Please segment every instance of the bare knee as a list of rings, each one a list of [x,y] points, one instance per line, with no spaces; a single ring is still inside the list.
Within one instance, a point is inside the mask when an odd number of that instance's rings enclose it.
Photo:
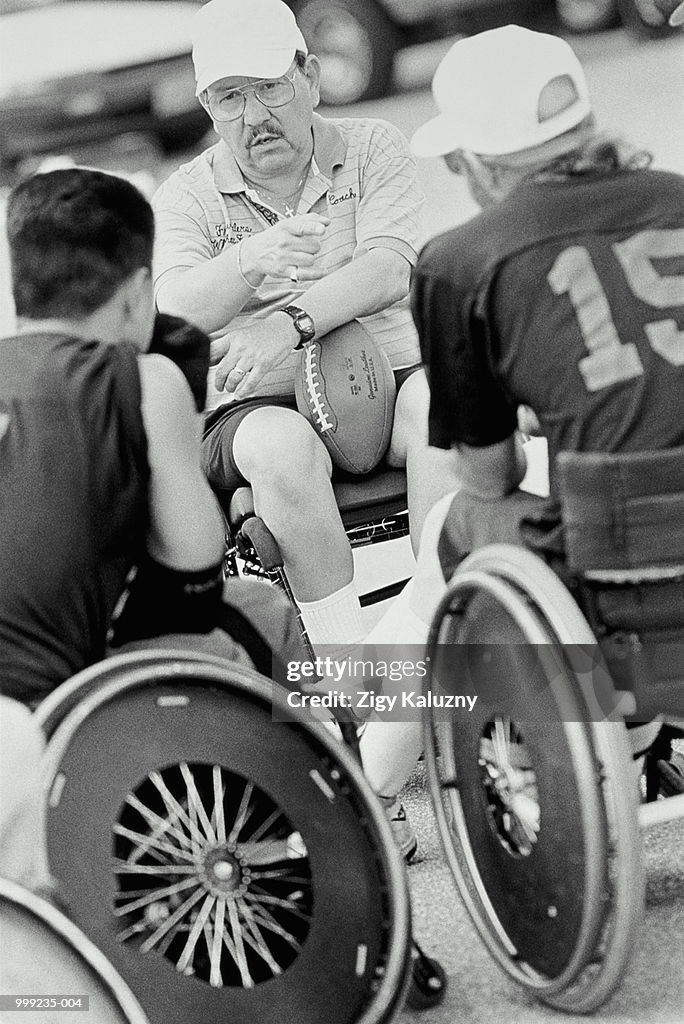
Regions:
[[[331,461],[326,449],[308,421],[295,410],[271,407],[256,409],[242,421],[236,431],[233,444],[233,455],[239,470],[257,490],[266,488],[283,502],[300,501],[304,482],[309,491],[319,483],[327,483],[331,475]]]
[[[409,448],[427,448],[428,440],[428,420],[430,393],[425,371],[421,368],[405,380],[398,393],[396,401],[392,435],[387,458],[390,465],[405,465]]]

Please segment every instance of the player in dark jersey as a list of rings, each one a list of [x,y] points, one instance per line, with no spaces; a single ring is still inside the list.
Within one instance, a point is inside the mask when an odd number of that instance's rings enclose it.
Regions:
[[[0,340],[0,768],[0,874],[34,888],[50,889],[38,763],[44,739],[28,709],[70,675],[104,657],[116,606],[132,569],[138,570],[110,640],[122,642],[182,632],[184,643],[250,664],[255,660],[226,632],[238,622],[249,654],[254,654],[264,636],[285,658],[288,648],[301,657],[296,619],[285,599],[255,583],[222,582],[223,521],[199,464],[199,409],[203,408],[209,349],[208,337],[178,319],[155,317],[150,268],[153,240],[153,212],[144,197],[125,180],[99,172],[78,168],[37,175],[18,186],[9,199],[7,219],[18,333]]]
[[[77,167],[38,175],[19,185],[9,199],[7,223],[19,333],[0,342],[0,691],[31,705],[68,677],[104,656],[114,611],[132,566],[138,573],[115,631],[118,643],[176,632],[208,632],[226,621],[225,596],[249,611],[266,630],[279,619],[286,635],[291,614],[256,585],[222,584],[223,520],[199,463],[198,419],[191,389],[177,362],[182,363],[191,382],[207,376],[208,338],[175,320],[155,322],[150,266],[153,242],[153,215],[147,200],[124,179]],[[232,657],[239,649],[225,634],[216,638],[221,651]],[[152,344],[175,358],[149,351]]]
[[[463,486],[432,509],[422,536],[416,577],[367,642],[424,641],[434,610],[455,567],[472,549],[494,541],[531,545],[562,556],[558,509],[554,501],[554,459],[560,450],[615,452],[659,450],[684,445],[684,177],[649,169],[649,157],[597,132],[583,71],[569,45],[555,37],[509,25],[455,43],[436,71],[432,87],[441,114],[416,132],[412,145],[418,156],[442,155],[453,172],[464,177],[482,212],[472,220],[432,240],[421,252],[412,285],[412,306],[431,383],[430,444],[453,450]],[[529,466],[516,428],[521,407],[531,408],[548,443],[550,498],[519,488]],[[397,792],[420,749],[421,737],[407,725],[376,747]]]
[[[422,252],[414,283],[413,308],[431,378],[431,444],[455,448],[465,486],[451,505],[441,546],[447,573],[472,547],[494,539],[511,539],[528,505],[541,505],[529,516],[546,534],[557,520],[554,498],[554,458],[560,450],[617,452],[655,450],[684,444],[681,403],[684,392],[684,177],[649,169],[649,158],[597,133],[583,72],[569,45],[557,38],[510,25],[456,44],[436,71],[434,89],[442,114],[415,134],[416,152],[443,154],[450,169],[464,175],[483,212],[468,223],[432,241]],[[516,434],[518,407],[529,405],[536,415],[549,447],[551,503],[522,500],[517,489],[525,468]],[[489,72],[495,55],[497,74]]]

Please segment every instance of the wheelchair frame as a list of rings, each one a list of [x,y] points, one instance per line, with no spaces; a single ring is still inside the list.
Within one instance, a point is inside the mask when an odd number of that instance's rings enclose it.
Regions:
[[[598,705],[592,685],[596,676],[576,670],[570,645],[588,646],[596,653],[598,642],[578,606],[554,572],[535,554],[511,545],[492,545],[474,552],[459,566],[436,613],[427,647],[433,665],[439,664],[440,648],[447,640],[458,643],[459,628],[473,594],[486,594],[505,610],[528,644],[542,645],[556,656],[556,670],[562,666],[562,682],[548,680],[561,717],[570,697],[579,702],[578,720],[560,723],[555,736],[563,736],[567,749],[566,771],[572,774],[578,809],[573,828],[582,834],[574,849],[583,870],[568,872],[583,879],[581,917],[568,946],[553,919],[563,916],[547,892],[536,904],[529,891],[543,885],[541,850],[546,810],[542,793],[542,768],[551,769],[541,744],[531,766],[538,805],[537,831],[517,861],[512,847],[517,806],[528,809],[524,799],[531,783],[515,765],[513,746],[497,759],[483,753],[483,722],[463,724],[439,722],[429,709],[424,722],[427,775],[441,839],[453,877],[473,922],[491,954],[508,975],[542,1001],[565,1011],[590,1012],[606,1001],[618,985],[632,951],[645,900],[638,828],[684,816],[684,794],[638,807],[636,778],[622,715],[637,711],[632,693],[615,691],[606,705],[605,674],[602,680],[603,699]],[[494,732],[525,738],[525,722],[512,730],[504,714],[489,713]],[[541,945],[558,942],[563,954],[547,971],[549,959]],[[548,883],[563,897],[563,870]],[[505,897],[512,886],[520,894],[518,903]],[[469,796],[468,784],[478,790],[475,799]]]
[[[342,521],[352,549],[403,537],[409,535],[405,471],[382,466],[371,474],[357,478],[348,477],[334,481],[333,486]],[[233,492],[216,492],[226,521],[226,574],[234,576],[241,575],[262,577],[279,586],[286,594],[295,609],[297,605],[284,569],[282,555],[270,529],[255,512],[250,488],[245,487]],[[396,596],[409,580],[403,579],[359,596],[362,608]]]

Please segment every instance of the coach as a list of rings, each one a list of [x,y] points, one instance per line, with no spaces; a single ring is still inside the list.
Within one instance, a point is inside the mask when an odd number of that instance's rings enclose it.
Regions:
[[[418,538],[425,514],[436,498],[455,486],[452,470],[443,453],[427,449],[428,391],[420,356],[407,296],[416,253],[418,216],[422,200],[406,140],[391,124],[371,119],[324,119],[314,112],[319,100],[320,62],[308,50],[290,9],[280,0],[211,0],[196,15],[193,52],[199,100],[208,112],[220,141],[174,173],[159,189],[153,201],[158,228],[155,264],[157,307],[185,317],[213,335],[209,409],[203,443],[204,466],[212,485],[228,489],[250,482],[257,510],[276,537],[312,643],[353,644],[364,635],[354,583],[352,556],[334,500],[329,454],[307,421],[294,410],[294,373],[302,345],[357,317],[385,349],[397,374],[398,394],[388,458],[392,465],[407,466],[412,537]]]

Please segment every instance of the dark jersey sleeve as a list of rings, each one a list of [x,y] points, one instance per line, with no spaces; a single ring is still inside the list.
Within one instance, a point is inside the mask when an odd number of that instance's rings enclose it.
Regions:
[[[156,317],[150,352],[164,355],[179,366],[190,386],[197,411],[203,413],[206,403],[207,379],[209,368],[210,341],[208,336],[197,327],[180,318],[158,313]]]
[[[458,441],[474,447],[483,447],[500,442],[512,434],[516,426],[516,409],[492,371],[489,351],[486,315],[473,290],[469,291],[438,268],[442,264],[440,248],[429,245],[422,252],[413,279],[411,297],[413,317],[418,331],[423,359],[426,364],[431,393],[429,420],[429,443],[434,447],[448,448]]]

